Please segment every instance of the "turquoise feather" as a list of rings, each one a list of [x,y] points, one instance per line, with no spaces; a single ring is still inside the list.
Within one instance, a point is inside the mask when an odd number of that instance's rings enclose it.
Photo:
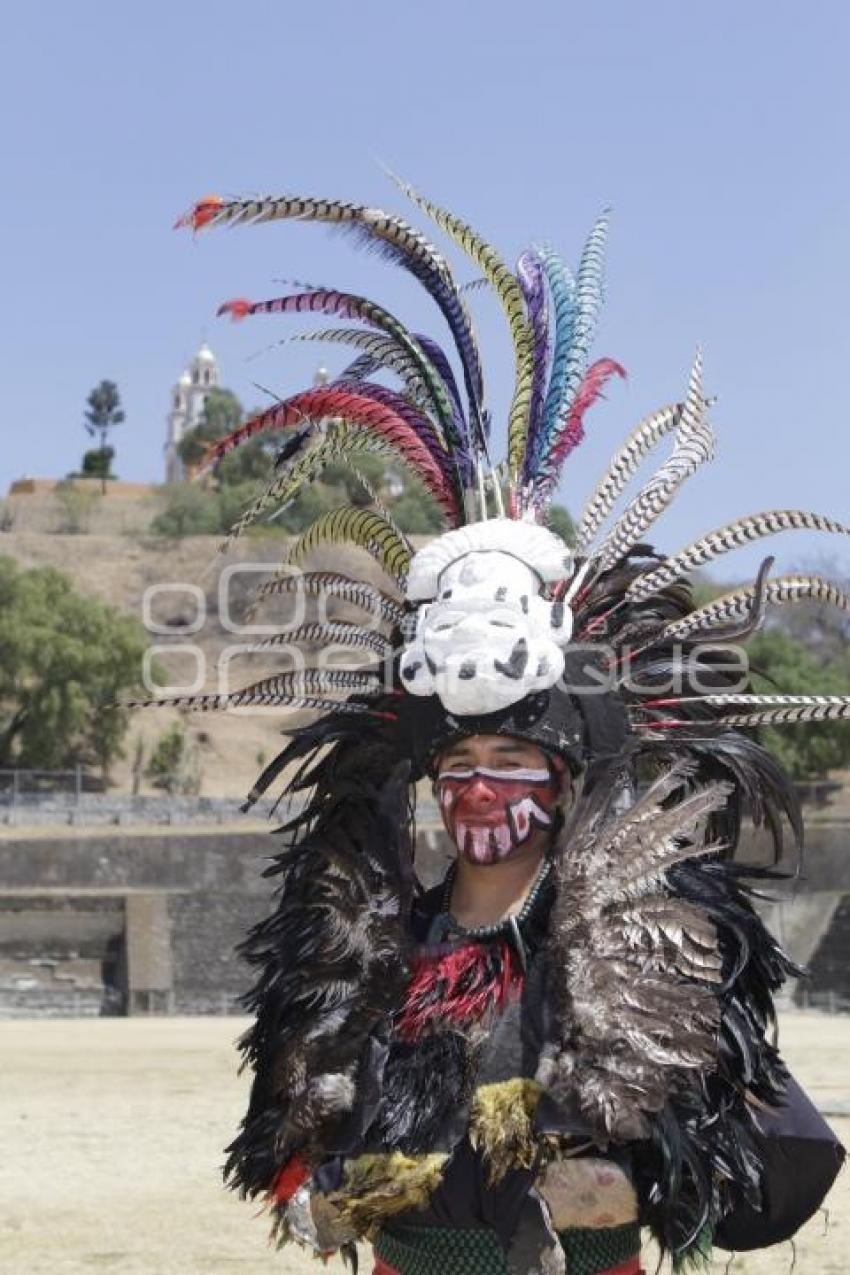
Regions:
[[[587,370],[590,352],[604,295],[603,287],[608,219],[607,213],[603,213],[593,227],[585,244],[575,282],[574,305],[563,369],[559,370],[558,383],[554,384],[554,361],[541,438],[541,447],[537,454],[535,472],[545,469],[547,460],[558,437],[566,424],[570,409],[575,400]]]
[[[547,438],[553,430],[559,414],[567,373],[567,362],[572,341],[575,312],[575,282],[570,271],[559,254],[549,247],[543,247],[538,250],[551,297],[554,320],[554,334],[551,370],[540,425],[533,438],[529,440],[525,480],[530,480],[538,470]]]

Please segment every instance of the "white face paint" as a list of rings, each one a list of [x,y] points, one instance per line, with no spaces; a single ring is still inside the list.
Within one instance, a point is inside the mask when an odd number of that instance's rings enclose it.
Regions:
[[[568,607],[541,597],[541,580],[538,573],[511,552],[494,550],[468,551],[440,571],[435,600],[420,607],[415,637],[402,657],[400,671],[407,691],[419,695],[437,694],[448,711],[464,715],[490,713],[514,704],[533,692],[553,687],[564,671],[563,648],[571,637],[572,617]]]

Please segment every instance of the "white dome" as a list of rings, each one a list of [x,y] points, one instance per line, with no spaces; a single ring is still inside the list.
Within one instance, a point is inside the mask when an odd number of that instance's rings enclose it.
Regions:
[[[215,364],[216,357],[206,342],[203,342],[195,357],[196,362]]]
[[[187,387],[191,385],[191,377],[188,371],[184,371],[178,379],[177,387]]]

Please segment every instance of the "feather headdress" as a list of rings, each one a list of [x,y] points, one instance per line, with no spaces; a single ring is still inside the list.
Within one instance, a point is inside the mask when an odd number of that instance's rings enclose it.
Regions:
[[[544,579],[533,571],[531,543],[542,529],[569,457],[582,440],[587,415],[623,368],[610,357],[588,362],[603,298],[607,212],[595,223],[573,272],[551,245],[533,246],[521,254],[513,271],[493,245],[466,221],[396,179],[400,188],[472,262],[501,303],[514,349],[515,381],[508,417],[506,463],[494,464],[480,353],[464,287],[458,286],[447,258],[423,233],[398,216],[367,205],[295,195],[229,200],[207,195],[177,222],[196,231],[293,219],[334,225],[412,275],[428,292],[446,322],[454,357],[435,337],[414,332],[380,303],[346,291],[306,285],[269,301],[226,301],[218,312],[235,317],[322,314],[349,324],[296,335],[293,339],[326,341],[351,347],[358,356],[329,384],[293,393],[209,448],[207,467],[258,434],[282,440],[276,474],[232,528],[231,538],[295,495],[331,462],[356,467],[358,453],[380,453],[420,479],[447,529],[445,561],[429,592],[407,590],[408,577],[422,579],[413,548],[375,497],[372,510],[342,510],[322,517],[300,537],[284,565],[288,570],[325,545],[352,545],[371,554],[387,577],[392,613],[383,608],[387,644],[361,642],[388,683],[415,697],[437,694],[447,712],[481,716],[561,685],[574,640],[598,648],[611,692],[624,707],[632,730],[654,739],[696,723],[702,733],[781,721],[844,718],[850,698],[784,700],[732,684],[702,648],[738,640],[762,622],[768,606],[813,598],[845,608],[845,593],[829,580],[763,580],[757,593],[745,589],[691,614],[683,577],[737,546],[799,527],[846,535],[850,528],[830,517],[796,510],[770,511],[739,519],[662,558],[645,548],[646,536],[698,468],[714,458],[715,444],[698,352],[682,399],[644,418],[621,446],[583,508],[571,547],[547,532],[559,567]],[[670,436],[673,448],[618,515],[616,504],[653,451]],[[708,661],[715,666],[712,698],[693,692],[693,674]],[[255,606],[274,593],[280,575],[260,588]],[[406,648],[400,663],[386,664],[389,646]],[[352,701],[367,713],[368,698]]]

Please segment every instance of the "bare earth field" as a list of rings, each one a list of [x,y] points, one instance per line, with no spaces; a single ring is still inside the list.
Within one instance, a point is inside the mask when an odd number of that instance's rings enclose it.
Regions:
[[[9,1021],[0,1027],[0,1272],[4,1275],[261,1275],[279,1272],[317,1275],[324,1268],[298,1250],[271,1251],[266,1244],[266,1223],[253,1206],[233,1198],[220,1187],[221,1149],[235,1128],[246,1099],[247,1077],[237,1078],[233,1042],[244,1025],[237,1019],[107,1019],[91,1021]],[[781,1045],[796,1074],[822,1108],[849,1112],[831,1123],[850,1141],[850,1018],[789,1014],[782,1021]],[[830,1198],[828,1216],[819,1216],[797,1237],[795,1275],[838,1275],[850,1271],[850,1176],[844,1173]],[[748,1257],[721,1255],[711,1270],[753,1275],[790,1271],[794,1255],[790,1244]],[[343,1267],[334,1260],[326,1268],[331,1275]],[[371,1269],[364,1253],[363,1270]],[[648,1253],[647,1270],[655,1269]]]

